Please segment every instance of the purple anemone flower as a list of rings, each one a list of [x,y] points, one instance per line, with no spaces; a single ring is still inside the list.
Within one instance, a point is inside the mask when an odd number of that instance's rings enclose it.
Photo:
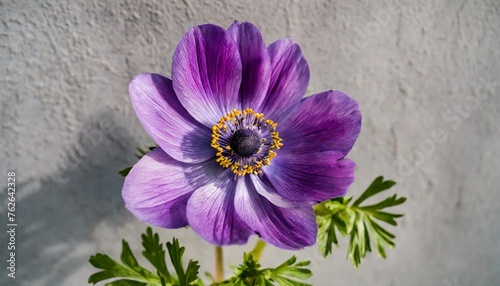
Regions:
[[[140,122],[159,147],[145,155],[132,169],[126,178],[122,193],[127,208],[139,219],[152,225],[167,228],[178,228],[188,225],[199,235],[213,245],[245,244],[251,234],[256,234],[269,243],[284,249],[299,249],[316,243],[317,226],[312,206],[321,201],[345,195],[354,178],[354,162],[345,158],[358,137],[361,125],[361,115],[356,101],[340,91],[326,91],[303,99],[309,80],[309,68],[299,46],[289,39],[282,39],[266,46],[258,29],[253,24],[236,22],[227,29],[211,24],[195,26],[187,32],[178,45],[173,56],[172,79],[156,74],[141,74],[135,77],[129,85],[131,101]]]

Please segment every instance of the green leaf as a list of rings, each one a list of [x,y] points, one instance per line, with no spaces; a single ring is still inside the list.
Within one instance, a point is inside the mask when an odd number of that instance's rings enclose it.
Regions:
[[[295,255],[277,267],[261,269],[261,265],[257,262],[252,254],[245,253],[244,256],[243,263],[238,266],[232,266],[234,273],[233,277],[221,283],[215,284],[213,285],[221,285],[244,286],[254,285],[265,286],[281,285],[290,286],[306,286],[310,285],[297,280],[304,280],[312,276],[312,272],[306,268],[311,263],[308,261],[304,261],[296,263],[296,259]]]
[[[133,167],[127,167],[119,171],[119,174],[124,177],[126,177],[129,173],[132,168]]]
[[[189,260],[186,270],[184,270],[182,261],[182,257],[185,250],[185,248],[180,246],[178,241],[175,237],[172,242],[173,243],[167,242],[167,247],[170,257],[173,266],[176,272],[180,286],[185,286],[192,285],[198,278],[198,272],[199,268],[198,261]]]
[[[122,280],[118,280],[105,284],[107,286],[145,286],[149,284],[147,284],[142,282],[126,279],[120,279]]]
[[[185,249],[184,247],[180,247],[178,240],[173,237],[173,243],[167,243],[170,257],[178,277],[178,279],[170,274],[165,261],[165,251],[157,233],[153,233],[152,229],[148,227],[145,234],[142,234],[142,244],[144,248],[143,255],[155,268],[156,275],[151,272],[140,265],[132,252],[128,243],[124,239],[122,242],[121,264],[104,254],[98,254],[91,256],[89,262],[95,267],[102,270],[90,276],[88,282],[93,284],[110,279],[117,279],[108,283],[105,285],[116,286],[128,285],[139,286],[176,286],[203,285],[203,283],[198,277],[198,272],[199,266],[197,261],[190,260],[186,269],[182,268],[182,255]]]
[[[403,197],[397,198],[396,194],[376,204],[362,207],[363,209],[368,210],[376,210],[388,207],[399,205],[405,202],[407,198]]]
[[[128,243],[124,240],[122,240],[122,250],[121,259],[122,263],[123,263],[131,269],[139,274],[143,277],[151,279],[155,279],[158,277],[156,277],[150,272],[139,265],[135,257],[132,252]]]
[[[159,235],[156,233],[153,234],[152,228],[148,227],[145,234],[142,234],[142,243],[144,250],[142,253],[145,258],[154,266],[157,271],[157,273],[162,280],[167,283],[172,283],[172,284],[177,282],[170,274],[167,268],[165,258],[165,252],[163,249],[163,245],[164,244],[160,243]]]
[[[135,153],[135,156],[139,159],[140,159],[149,152],[153,150],[157,147],[159,146],[157,144],[156,146],[152,146],[147,148],[147,150],[145,150],[139,147],[136,147],[137,153]]]
[[[396,237],[377,223],[376,220],[395,226],[397,225],[396,219],[402,217],[402,214],[396,214],[385,211],[383,209],[399,205],[405,202],[406,198],[393,195],[377,203],[366,206],[360,206],[365,200],[390,188],[396,184],[391,180],[384,181],[383,177],[377,177],[361,196],[350,205],[352,198],[338,198],[327,201],[314,206],[318,227],[318,235],[317,239],[320,251],[324,257],[332,253],[333,245],[339,245],[336,233],[336,229],[342,236],[350,237],[347,257],[352,261],[355,267],[359,266],[361,259],[365,257],[367,253],[372,251],[372,246],[379,255],[384,258],[386,257],[385,247],[395,247],[394,238]]]
[[[139,265],[138,264],[130,249],[127,242],[123,239],[122,244],[122,250],[121,259],[124,265],[120,264],[106,255],[98,253],[90,258],[89,262],[95,267],[103,270],[90,276],[88,282],[94,284],[98,282],[112,278],[130,278],[130,280],[146,283],[146,285],[161,285],[159,278],[155,276],[150,272]]]
[[[289,279],[284,277],[298,278],[304,280],[312,276],[312,272],[304,266],[310,266],[310,261],[305,261],[296,263],[296,257],[292,256],[291,258],[279,266],[273,269],[270,269],[272,277],[281,277],[284,279]]]
[[[317,216],[318,230],[318,236],[317,240],[319,244],[319,249],[322,249],[325,256],[332,253],[332,248],[333,244],[338,245],[338,242],[335,229],[335,224],[332,220],[327,217],[323,216]]]
[[[384,181],[383,176],[378,176],[367,189],[352,205],[353,206],[357,206],[367,199],[368,198],[388,189],[395,185],[395,182],[390,180]]]

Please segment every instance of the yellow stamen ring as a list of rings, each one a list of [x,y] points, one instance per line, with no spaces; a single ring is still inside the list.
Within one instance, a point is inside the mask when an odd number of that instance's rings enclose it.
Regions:
[[[217,124],[212,127],[212,138],[211,145],[216,151],[216,160],[223,168],[230,168],[233,172],[239,176],[250,174],[258,174],[262,172],[262,167],[270,164],[272,158],[277,157],[275,150],[280,149],[283,144],[278,132],[276,130],[278,124],[271,120],[265,119],[263,114],[254,112],[251,108],[241,110],[233,110],[225,116],[222,117]]]

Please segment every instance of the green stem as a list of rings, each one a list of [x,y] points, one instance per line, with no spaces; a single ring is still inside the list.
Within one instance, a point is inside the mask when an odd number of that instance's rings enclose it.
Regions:
[[[266,242],[262,241],[264,240],[259,239],[254,248],[250,253],[257,262],[259,260],[264,249],[266,245]]]
[[[223,273],[223,254],[222,247],[220,246],[216,246],[215,249],[215,279],[217,283],[219,283],[223,281],[224,274]]]

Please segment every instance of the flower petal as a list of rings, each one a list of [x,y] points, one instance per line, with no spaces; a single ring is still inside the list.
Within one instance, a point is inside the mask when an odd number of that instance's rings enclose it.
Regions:
[[[227,170],[220,175],[216,181],[201,187],[196,190],[188,201],[187,208],[187,217],[190,225],[196,233],[204,239],[215,245],[219,245],[242,244],[246,243],[251,232],[236,214],[234,203],[236,180],[234,180],[234,174],[229,170]]]
[[[202,162],[215,155],[215,150],[210,147],[211,137],[211,130],[197,122],[182,106],[176,96],[173,89],[171,80],[158,74],[140,74],[133,79],[129,86],[131,101],[138,118],[147,132],[163,150],[176,160],[193,163],[198,162]]]
[[[240,87],[242,70],[241,61],[238,51],[238,46],[228,31],[216,25],[207,24],[194,27],[187,32],[179,43],[173,56],[172,75],[174,89],[181,103],[195,119],[210,128],[218,122],[220,118],[230,112],[233,108],[240,109],[238,98],[238,92]]]
[[[240,90],[240,100],[242,104],[242,110],[249,107],[258,110],[267,93],[271,75],[271,64],[269,54],[267,48],[257,27],[250,23],[246,22],[242,23],[235,21],[228,29],[231,35],[238,45],[240,55],[242,63],[242,80]]]
[[[265,198],[270,202],[275,205],[281,207],[288,208],[292,208],[302,206],[311,206],[316,203],[302,199],[298,200],[291,200],[286,198],[279,193],[269,181],[266,175],[261,175],[259,176],[249,176],[249,177],[255,188],[258,193]]]
[[[175,228],[182,227],[187,225],[186,211],[186,204],[193,191],[202,185],[207,183],[222,170],[214,162],[210,161],[199,164],[188,164],[177,161],[172,158],[160,148],[157,148],[146,154],[138,163],[134,165],[130,172],[125,179],[122,195],[126,205],[130,212],[139,219],[152,225],[168,228]]]
[[[296,106],[291,108],[279,122],[278,130],[284,144],[278,153],[306,153],[308,154],[328,150],[340,151],[345,155],[350,151],[358,136],[361,128],[361,114],[358,108],[358,103],[353,99],[341,92],[337,91],[328,91],[302,99]]]
[[[275,119],[277,115],[299,101],[304,95],[308,85],[310,76],[309,69],[307,62],[303,56],[300,47],[290,39],[281,39],[271,44],[268,49],[271,60],[272,70],[271,79],[266,99],[262,107],[262,112],[265,114],[266,118]]]
[[[343,159],[344,155],[338,151],[326,151],[309,154],[304,154],[280,153],[273,160],[270,165],[263,169],[265,176],[276,189],[278,193],[286,199],[298,201],[307,201],[315,203],[338,197],[345,195],[348,189],[354,180],[354,162],[349,159]]]
[[[265,241],[281,248],[288,249],[300,249],[314,244],[316,240],[317,230],[317,226],[314,212],[312,207],[283,208],[272,204],[265,198],[258,193],[249,176],[245,176],[238,181],[235,199],[236,212],[244,220],[247,225]]]

